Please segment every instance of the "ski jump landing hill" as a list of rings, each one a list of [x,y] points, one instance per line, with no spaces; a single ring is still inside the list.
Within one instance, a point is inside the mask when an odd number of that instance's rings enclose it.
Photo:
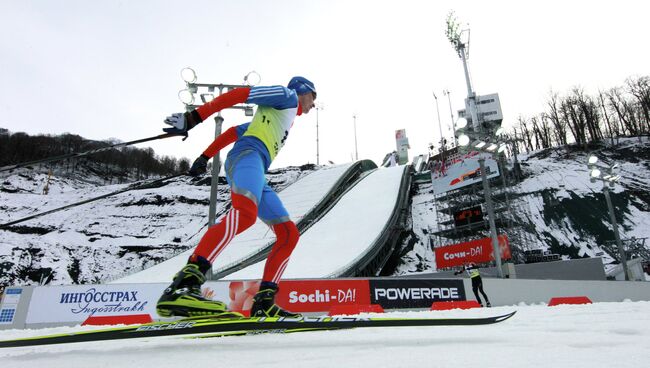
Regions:
[[[345,276],[376,276],[389,258],[399,237],[399,224],[403,223],[403,209],[407,205],[410,180],[407,166],[378,169],[369,159],[358,162],[321,169],[306,176],[280,192],[279,196],[301,232],[301,238],[284,275],[285,278],[329,278]],[[236,237],[217,259],[213,265],[213,279],[259,279],[263,271],[264,261],[274,242],[275,236],[268,226],[259,220],[251,228]],[[168,282],[187,261],[193,248],[179,255],[140,272],[115,280],[110,283],[145,283]]]

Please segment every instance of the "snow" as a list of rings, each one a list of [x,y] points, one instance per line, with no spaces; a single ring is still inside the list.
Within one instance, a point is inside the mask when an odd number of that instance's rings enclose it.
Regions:
[[[0,272],[0,282],[4,285],[27,285],[40,283],[39,276],[50,276],[49,284],[55,285],[77,283],[102,283],[145,269],[195,247],[206,228],[210,189],[209,178],[180,177],[165,182],[163,186],[156,188],[133,190],[94,202],[70,208],[21,223],[12,231],[0,229],[0,263],[9,267],[5,272]],[[12,221],[41,212],[126,188],[131,184],[106,185],[104,179],[81,169],[72,174],[55,168],[49,195],[41,195],[48,173],[41,168],[0,173],[0,223]],[[267,173],[267,181],[278,192],[317,169],[334,172],[338,167],[307,167],[290,167]],[[219,186],[218,216],[225,212],[230,189],[222,182]],[[176,270],[166,275],[166,281]]]
[[[201,339],[185,339],[181,337],[157,338],[4,349],[0,349],[0,359],[5,367],[22,368],[46,367],[50,368],[135,366],[160,368],[185,366],[202,367],[316,367],[498,367],[502,368],[515,367],[642,367],[650,357],[650,302],[627,302],[586,304],[549,307],[544,304],[508,306],[491,308],[445,311],[393,312],[369,316],[418,318],[477,317],[504,314],[516,309],[516,316],[500,324],[485,326],[408,327],[394,328],[379,328],[314,332],[280,335],[275,334]],[[7,339],[93,329],[85,327],[69,327],[37,330],[3,330],[2,339]]]

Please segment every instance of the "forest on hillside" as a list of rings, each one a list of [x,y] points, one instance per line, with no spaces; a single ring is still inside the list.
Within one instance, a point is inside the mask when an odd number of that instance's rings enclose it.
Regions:
[[[21,132],[13,133],[4,128],[0,128],[0,167],[27,162],[74,153],[78,153],[112,146],[121,142],[115,139],[101,141],[89,140],[78,135],[67,133],[60,135],[47,135],[43,134],[31,135]],[[191,162],[186,158],[179,159],[169,156],[157,156],[152,148],[127,147],[113,148],[79,158],[73,158],[60,162],[44,165],[48,166],[54,165],[66,172],[74,172],[79,163],[92,162],[111,171],[117,171],[123,175],[142,179],[151,176],[160,176],[173,174],[188,170]]]
[[[585,148],[591,143],[607,139],[614,145],[617,138],[627,136],[641,136],[650,134],[650,76],[628,77],[623,85],[599,91],[595,94],[588,94],[582,87],[576,86],[564,94],[552,90],[545,104],[546,110],[530,117],[519,116],[514,128],[514,139],[518,150],[528,152],[575,143]]]

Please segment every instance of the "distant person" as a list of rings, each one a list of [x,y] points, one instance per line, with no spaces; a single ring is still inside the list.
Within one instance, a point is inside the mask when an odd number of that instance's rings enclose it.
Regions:
[[[164,317],[214,315],[228,313],[226,303],[205,298],[201,295],[201,287],[214,261],[235,236],[253,225],[258,217],[274,230],[276,241],[267,257],[259,290],[255,296],[250,314],[257,317],[273,317],[280,316],[297,317],[301,315],[283,310],[275,302],[275,296],[278,291],[278,283],[289,261],[290,256],[299,239],[299,231],[277,195],[267,183],[265,175],[271,163],[283,146],[296,117],[309,112],[314,106],[317,90],[312,82],[302,77],[293,77],[287,86],[263,86],[236,88],[189,112],[173,114],[164,121],[173,127],[163,129],[168,132],[184,133],[217,112],[240,103],[257,104],[257,110],[251,122],[230,128],[217,137],[195,161],[189,171],[190,175],[197,176],[207,171],[207,162],[223,148],[234,143],[227,156],[224,166],[227,180],[231,190],[232,207],[221,220],[206,231],[187,263],[176,275],[157,303],[157,313]]]
[[[483,308],[483,304],[479,295],[479,291],[483,296],[486,302],[486,307],[491,307],[488,297],[483,289],[483,285],[481,276],[478,267],[475,263],[470,263],[464,265],[461,270],[457,271],[453,274],[458,275],[466,271],[471,280],[472,284],[472,289],[476,299]]]

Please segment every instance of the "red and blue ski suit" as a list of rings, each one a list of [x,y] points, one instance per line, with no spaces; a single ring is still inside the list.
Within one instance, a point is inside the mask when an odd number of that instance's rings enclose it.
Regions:
[[[196,109],[202,120],[225,108],[241,103],[257,104],[257,110],[251,122],[230,128],[216,138],[203,154],[210,158],[227,145],[234,143],[234,147],[229,152],[224,165],[227,180],[231,188],[232,207],[222,219],[205,233],[193,254],[203,257],[212,263],[236,235],[253,225],[258,217],[273,228],[277,239],[267,259],[262,281],[277,284],[289,261],[289,258],[299,239],[299,231],[287,212],[278,196],[266,182],[265,175],[271,163],[285,143],[296,116],[302,115],[302,111],[295,91],[281,86],[238,88],[224,94]]]

